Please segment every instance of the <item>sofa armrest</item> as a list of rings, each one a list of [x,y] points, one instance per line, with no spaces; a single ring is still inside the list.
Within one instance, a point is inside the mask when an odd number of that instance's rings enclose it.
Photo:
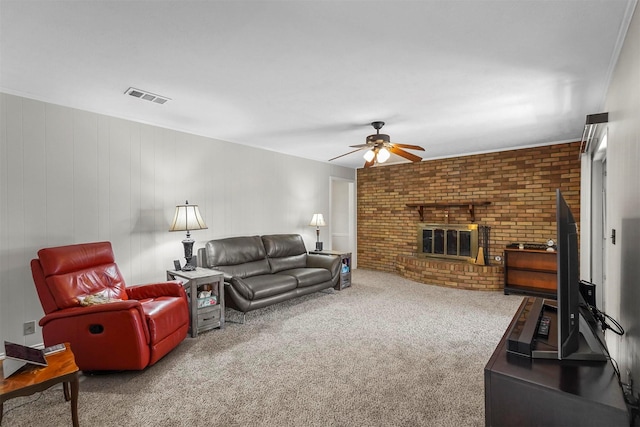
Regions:
[[[199,248],[197,251],[197,266],[203,268],[207,268],[207,257],[206,248]]]
[[[224,270],[224,268],[225,267],[217,268],[201,267],[215,272],[216,273],[222,273],[223,275],[224,282],[228,282],[227,283],[231,282],[232,278],[235,277],[233,274]]]
[[[175,280],[173,281],[161,282],[159,283],[145,284],[128,287],[126,289],[128,297],[133,300],[140,300],[160,297],[164,296],[181,297],[187,298],[185,290],[180,281]]]
[[[333,277],[339,274],[340,268],[340,257],[336,255],[329,255],[311,254],[307,254],[307,267],[324,268],[330,271],[332,276]]]

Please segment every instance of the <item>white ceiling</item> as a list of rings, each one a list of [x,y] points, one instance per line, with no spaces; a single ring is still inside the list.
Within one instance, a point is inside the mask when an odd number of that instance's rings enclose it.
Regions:
[[[0,91],[321,161],[350,151],[349,145],[364,143],[372,120],[386,121],[383,131],[395,142],[424,146],[427,159],[547,144],[581,139],[586,115],[602,111],[604,97],[636,0],[366,1],[110,1],[0,0]],[[171,98],[164,106],[123,94],[131,86]],[[362,151],[331,162],[354,168],[363,166]]]

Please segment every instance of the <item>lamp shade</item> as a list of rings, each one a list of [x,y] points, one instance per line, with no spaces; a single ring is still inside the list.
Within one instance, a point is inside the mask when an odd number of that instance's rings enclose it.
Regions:
[[[176,208],[174,217],[170,227],[169,231],[185,231],[207,229],[207,227],[199,211],[198,205],[190,205],[187,200],[184,205],[177,205]]]
[[[312,218],[309,224],[310,226],[314,226],[318,227],[322,226],[326,226],[326,224],[323,217],[323,214],[319,213],[315,213]]]

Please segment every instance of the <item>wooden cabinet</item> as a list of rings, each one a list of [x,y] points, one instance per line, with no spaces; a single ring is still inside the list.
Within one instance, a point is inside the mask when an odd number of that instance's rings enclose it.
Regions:
[[[553,251],[526,249],[513,249],[507,248],[504,253],[504,263],[505,267],[504,280],[504,294],[519,293],[556,299],[557,289],[557,252]]]

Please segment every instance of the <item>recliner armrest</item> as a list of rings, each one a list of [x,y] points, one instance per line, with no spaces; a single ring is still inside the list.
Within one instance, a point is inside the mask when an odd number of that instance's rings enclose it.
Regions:
[[[81,306],[63,309],[47,314],[39,321],[39,325],[42,327],[52,320],[64,318],[69,318],[79,316],[83,316],[91,314],[102,313],[116,312],[137,308],[142,316],[143,313],[138,300],[124,300],[122,301],[116,301],[108,303],[86,306]]]
[[[184,288],[178,280],[164,282],[138,285],[125,288],[127,293],[127,294],[130,299],[139,300],[155,298],[165,296],[182,297],[187,298]]]

